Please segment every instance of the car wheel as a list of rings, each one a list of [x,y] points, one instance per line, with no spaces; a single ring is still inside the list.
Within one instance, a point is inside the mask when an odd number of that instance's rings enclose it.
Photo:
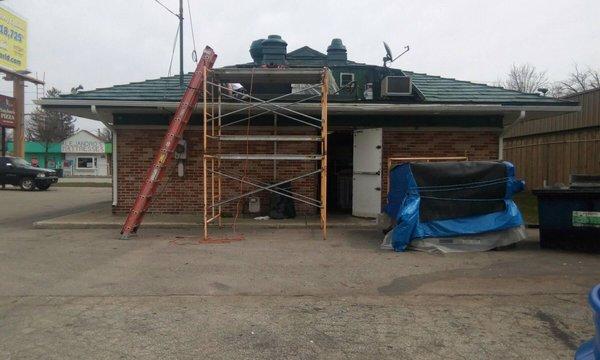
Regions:
[[[39,190],[40,190],[44,191],[49,189],[51,185],[49,184],[44,184],[46,185],[41,185],[37,186]]]
[[[21,189],[27,191],[31,191],[35,189],[35,184],[33,179],[31,178],[22,178],[19,185]]]

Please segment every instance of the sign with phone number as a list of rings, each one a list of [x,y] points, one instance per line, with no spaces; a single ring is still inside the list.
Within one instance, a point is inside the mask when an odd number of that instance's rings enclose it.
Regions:
[[[6,67],[15,71],[25,70],[27,67],[27,24],[26,20],[18,16],[4,7],[0,6],[0,66]]]

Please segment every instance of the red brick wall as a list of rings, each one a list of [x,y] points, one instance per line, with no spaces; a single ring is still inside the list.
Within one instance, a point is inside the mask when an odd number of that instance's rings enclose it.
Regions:
[[[129,211],[140,188],[142,181],[166,130],[117,129],[118,186],[118,204],[113,212],[122,213]],[[174,169],[167,186],[153,201],[149,213],[201,212],[203,208],[202,132],[198,130],[189,130],[184,133],[184,137],[187,141],[187,158],[185,162],[185,176],[181,178],[176,175],[178,170]],[[246,180],[251,181],[258,180],[268,183],[273,183],[273,160],[251,161],[237,161],[229,160],[222,163],[222,171],[230,173],[246,174]],[[316,162],[294,161],[277,161],[277,181],[282,181],[316,169]],[[278,142],[278,154],[315,154],[317,149],[317,143],[305,142]],[[318,189],[317,174],[292,183],[293,190],[312,198]],[[230,198],[256,188],[245,184],[241,189],[239,181],[222,178],[223,199]],[[262,153],[273,153],[273,144],[268,142],[249,142],[249,154]],[[222,142],[222,152],[245,154],[247,150],[245,142]],[[262,213],[268,211],[270,193],[264,191],[254,195],[260,197]],[[317,213],[315,208],[300,202],[296,202],[296,209],[299,214],[308,214]],[[238,200],[224,206],[223,211],[228,214],[235,214]],[[247,198],[243,198],[239,203],[240,209],[247,213]],[[253,130],[253,134],[271,134],[269,129],[258,131]],[[228,131],[228,134],[245,134],[244,130]],[[288,131],[285,134],[301,134],[304,132]],[[209,178],[208,186],[209,198],[212,185]]]
[[[442,131],[402,131],[384,128],[383,133],[382,196],[384,205],[387,189],[387,158],[392,157],[443,157],[466,156],[471,160],[498,160],[498,145],[499,133],[492,131],[462,131],[458,130]]]
[[[467,156],[473,160],[498,159],[498,133],[491,131],[400,131],[392,129],[383,129],[383,180],[382,197],[387,189],[387,158],[391,156],[398,157],[452,156]],[[132,205],[142,181],[165,132],[165,129],[117,129],[118,186],[118,204],[114,211],[118,213],[127,212]],[[197,130],[188,130],[183,134],[188,143],[185,177],[179,178],[175,168],[164,191],[154,200],[149,210],[156,213],[201,212],[203,200],[202,155],[202,132]],[[249,161],[246,169],[244,161],[228,161],[223,163],[223,170],[228,172],[247,173],[247,179],[251,181],[256,179],[269,183],[273,183],[273,161]],[[317,168],[316,162],[279,161],[277,174],[279,181],[305,173]],[[278,142],[278,153],[293,154],[316,153],[317,144],[308,142]],[[318,190],[318,175],[293,182],[293,189],[306,196],[315,197]],[[238,181],[224,179],[222,185],[223,197],[227,198],[240,194],[240,186]],[[249,153],[272,153],[274,144],[265,142],[250,142]],[[222,153],[246,153],[246,142],[223,143]],[[296,209],[299,214],[309,214],[316,213],[316,209],[303,203],[296,201]],[[262,211],[267,212],[269,201],[269,193],[263,191],[257,195],[261,200]],[[237,201],[224,206],[224,213],[235,214]],[[245,213],[247,209],[247,197],[239,203]],[[270,133],[269,128],[258,132],[253,130],[253,134]],[[286,134],[300,134],[304,132],[287,130]],[[252,187],[244,184],[243,191],[249,191]],[[228,133],[245,133],[244,129]]]

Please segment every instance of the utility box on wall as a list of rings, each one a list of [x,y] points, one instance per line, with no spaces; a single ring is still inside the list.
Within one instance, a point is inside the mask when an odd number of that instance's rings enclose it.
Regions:
[[[260,211],[260,198],[256,197],[250,197],[248,203],[248,207],[249,205],[248,211],[251,213],[259,213]]]

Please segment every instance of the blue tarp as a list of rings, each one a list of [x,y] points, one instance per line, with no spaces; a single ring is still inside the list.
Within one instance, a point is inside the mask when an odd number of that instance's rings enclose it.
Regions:
[[[512,199],[513,194],[522,191],[524,187],[524,182],[515,179],[514,166],[506,161],[501,163],[505,168],[505,177],[491,180],[472,182],[458,182],[453,185],[438,186],[443,191],[451,190],[456,194],[460,194],[461,189],[470,189],[469,198],[444,198],[447,202],[447,206],[460,206],[466,202],[487,201],[504,202],[504,210],[459,218],[446,218],[420,222],[420,204],[422,200],[420,189],[428,194],[432,193],[432,187],[418,187],[409,162],[395,167],[390,173],[390,191],[388,195],[388,202],[384,210],[390,217],[396,221],[396,225],[392,230],[392,245],[395,251],[404,251],[409,243],[414,239],[433,237],[447,237],[477,234],[520,226],[524,223],[520,212]],[[473,192],[485,193],[486,187],[506,183],[504,197],[492,199],[484,197],[478,198]],[[477,162],[470,162],[469,165],[477,166]],[[456,176],[460,180],[460,173]],[[485,162],[488,166],[490,162]]]

